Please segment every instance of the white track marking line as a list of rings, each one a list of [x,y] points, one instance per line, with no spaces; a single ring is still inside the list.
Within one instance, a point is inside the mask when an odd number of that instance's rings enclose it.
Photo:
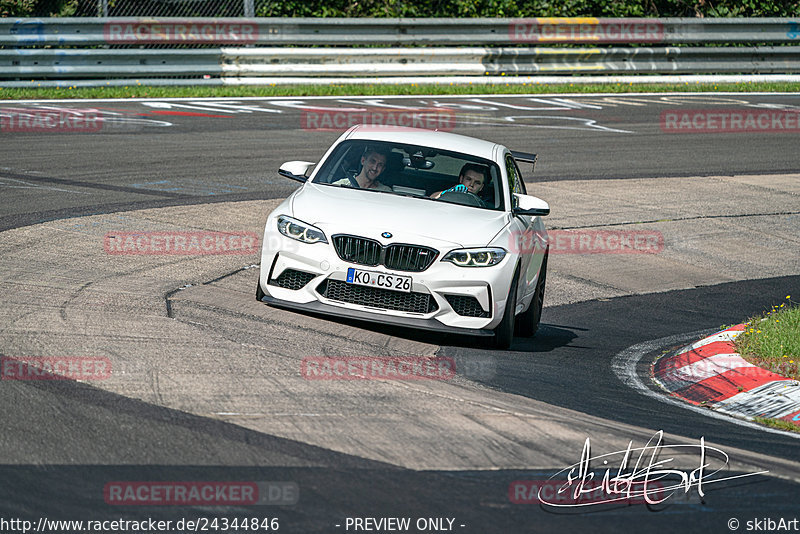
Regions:
[[[541,94],[534,93],[522,94],[476,94],[454,95],[381,95],[380,98],[389,99],[410,99],[431,98],[466,99],[478,97],[505,98],[521,98],[530,97],[545,98],[562,97],[577,98],[607,96],[629,96],[633,97],[644,96],[723,96],[796,96],[798,93],[768,92],[750,92],[746,93],[726,92],[699,92],[695,93],[677,92],[655,92],[653,93],[563,93]],[[279,97],[275,96],[239,97],[174,97],[156,98],[150,97],[134,98],[66,99],[26,99],[2,100],[0,104],[6,104],[40,102],[51,104],[56,103],[113,103],[162,101],[167,102],[198,101],[221,101],[234,99],[239,100],[259,101],[268,100],[296,100],[300,97],[304,100],[333,100],[341,98],[360,98],[359,95],[350,96],[339,95],[335,96],[306,96],[302,97],[292,96]],[[373,96],[366,96],[363,98],[376,98]]]

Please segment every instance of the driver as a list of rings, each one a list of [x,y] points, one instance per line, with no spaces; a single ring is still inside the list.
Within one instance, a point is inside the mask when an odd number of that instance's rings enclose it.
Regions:
[[[359,174],[341,179],[332,183],[332,185],[347,186],[358,188],[373,189],[384,191],[392,191],[392,189],[378,181],[378,177],[382,174],[385,169],[387,160],[387,152],[378,147],[368,146],[361,158],[361,170]]]
[[[459,184],[449,189],[431,194],[431,199],[438,199],[443,193],[454,192],[471,193],[477,195],[483,188],[486,182],[486,167],[482,165],[471,163],[467,163],[461,169],[459,176]]]

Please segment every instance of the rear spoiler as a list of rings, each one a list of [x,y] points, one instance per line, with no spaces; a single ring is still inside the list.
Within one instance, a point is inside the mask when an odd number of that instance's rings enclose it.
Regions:
[[[526,152],[510,151],[515,160],[521,162],[531,163],[535,170],[535,166],[537,159],[537,154],[527,153]]]

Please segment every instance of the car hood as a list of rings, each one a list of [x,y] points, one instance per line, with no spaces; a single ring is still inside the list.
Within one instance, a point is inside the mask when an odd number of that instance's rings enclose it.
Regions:
[[[368,237],[384,243],[405,243],[457,247],[486,246],[509,221],[505,212],[469,207],[421,198],[406,197],[394,194],[323,185],[307,184],[297,192],[292,201],[292,216],[305,222],[313,224],[325,232],[328,237],[340,233]],[[391,232],[392,238],[381,238],[383,232]]]

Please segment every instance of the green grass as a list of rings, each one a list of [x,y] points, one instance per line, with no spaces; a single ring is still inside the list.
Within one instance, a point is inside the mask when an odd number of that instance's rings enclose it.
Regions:
[[[753,419],[754,422],[782,430],[800,433],[800,426],[794,424],[788,421],[779,419],[769,418],[757,418],[759,417]]]
[[[774,307],[766,314],[750,319],[743,334],[738,336],[735,343],[737,351],[741,354],[743,358],[753,364],[792,379],[800,380],[800,310],[787,295],[785,303]]]
[[[432,95],[586,93],[659,92],[800,92],[800,83],[767,82],[761,83],[744,82],[724,84],[650,84],[646,83],[626,84],[585,84],[579,83],[557,84],[330,84],[247,86],[199,86],[177,87],[144,86],[79,88],[0,88],[0,99],[62,99],[123,98],[216,97],[338,96],[353,95]]]

